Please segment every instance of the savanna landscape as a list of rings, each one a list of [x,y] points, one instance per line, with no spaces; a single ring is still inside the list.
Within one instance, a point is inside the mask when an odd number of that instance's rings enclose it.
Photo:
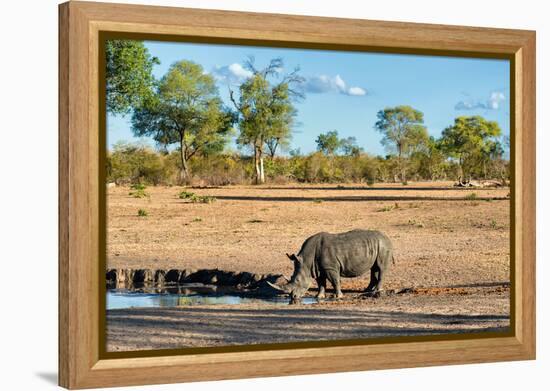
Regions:
[[[326,129],[313,133],[303,129],[308,121],[306,101],[331,93],[334,99],[369,98],[366,88],[347,84],[340,78],[311,77],[298,67],[288,69],[280,57],[269,58],[261,68],[251,56],[239,66],[215,67],[211,70],[188,59],[174,62],[158,77],[153,72],[163,61],[163,52],[138,41],[113,41],[107,44],[107,83],[108,139],[121,128],[129,129],[124,141],[109,143],[106,168],[107,188],[107,351],[123,351],[201,347],[508,331],[510,326],[510,192],[509,141],[501,111],[505,94],[493,92],[487,101],[460,101],[451,111],[482,111],[450,118],[445,128],[434,131],[427,125],[428,115],[410,105],[390,105],[374,108],[372,123],[364,124],[374,141],[367,143],[357,133]],[[287,256],[298,254],[305,240],[318,232],[340,233],[359,229],[383,232],[393,244],[393,258],[381,288],[366,292],[372,276],[369,272],[341,280],[343,297],[337,297],[329,280],[326,297],[317,298],[317,284],[312,278],[302,298],[290,306],[287,293],[275,288],[296,285],[298,264]]]

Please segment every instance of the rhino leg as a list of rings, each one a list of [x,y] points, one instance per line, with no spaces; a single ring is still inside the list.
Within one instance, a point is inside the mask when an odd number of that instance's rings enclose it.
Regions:
[[[385,274],[385,269],[383,268],[379,268],[377,281],[374,290],[374,292],[378,293],[381,291],[382,291],[383,282]]]
[[[378,281],[378,268],[375,266],[373,266],[370,271],[370,282],[365,292],[370,293],[368,292],[373,292],[376,285]]]
[[[326,276],[323,276],[316,279],[318,286],[318,291],[317,298],[322,299],[326,297],[325,293],[326,287]]]
[[[386,273],[390,266],[393,256],[391,249],[386,249],[385,251],[381,251],[378,256],[374,267],[376,268],[377,274],[376,283],[374,287],[374,292],[379,293],[382,289],[384,278]]]
[[[335,297],[337,298],[341,298],[343,297],[343,293],[341,292],[340,277],[340,273],[335,271],[330,270],[332,271],[327,271],[327,277],[333,286],[335,291]]]

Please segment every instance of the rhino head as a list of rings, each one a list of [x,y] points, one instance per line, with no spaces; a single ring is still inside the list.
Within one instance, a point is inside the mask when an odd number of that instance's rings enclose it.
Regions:
[[[300,303],[303,296],[307,291],[311,283],[311,273],[304,264],[303,258],[299,255],[291,254],[293,255],[286,254],[289,259],[294,263],[294,272],[292,278],[287,284],[281,285],[275,284],[268,282],[269,285],[275,289],[289,294],[290,300],[290,304],[296,304]]]

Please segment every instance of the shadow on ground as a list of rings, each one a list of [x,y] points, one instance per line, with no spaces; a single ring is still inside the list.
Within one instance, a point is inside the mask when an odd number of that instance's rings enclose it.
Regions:
[[[358,310],[350,308],[337,309],[320,306],[310,306],[298,308],[292,307],[261,309],[257,308],[249,309],[220,307],[146,308],[136,308],[121,310],[110,310],[107,315],[108,329],[107,337],[109,350],[114,348],[119,350],[164,349],[198,346],[217,346],[241,344],[273,343],[343,339],[356,339],[397,336],[411,336],[488,331],[493,332],[508,331],[509,323],[508,315],[491,314],[475,315],[438,314],[397,311]]]
[[[216,195],[215,198],[219,200],[246,201],[292,202],[302,201],[329,202],[348,202],[371,201],[498,201],[507,200],[510,198],[504,197],[477,197],[473,199],[465,197],[442,197],[420,196],[337,196],[322,197],[286,196],[264,196],[260,197],[256,196],[248,196]]]

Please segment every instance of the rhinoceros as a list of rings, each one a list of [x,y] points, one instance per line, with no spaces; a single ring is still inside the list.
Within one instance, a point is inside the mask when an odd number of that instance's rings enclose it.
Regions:
[[[318,233],[308,238],[303,244],[298,254],[286,254],[289,259],[294,262],[294,272],[289,282],[283,285],[268,283],[274,288],[289,294],[291,303],[298,303],[315,278],[318,286],[318,298],[325,298],[326,283],[328,278],[334,288],[336,297],[340,299],[343,295],[341,290],[340,277],[358,277],[370,270],[371,278],[366,292],[375,294],[381,291],[384,278],[389,268],[390,264],[394,262],[392,244],[389,238],[380,231],[356,229],[348,232],[333,234],[324,232]]]

